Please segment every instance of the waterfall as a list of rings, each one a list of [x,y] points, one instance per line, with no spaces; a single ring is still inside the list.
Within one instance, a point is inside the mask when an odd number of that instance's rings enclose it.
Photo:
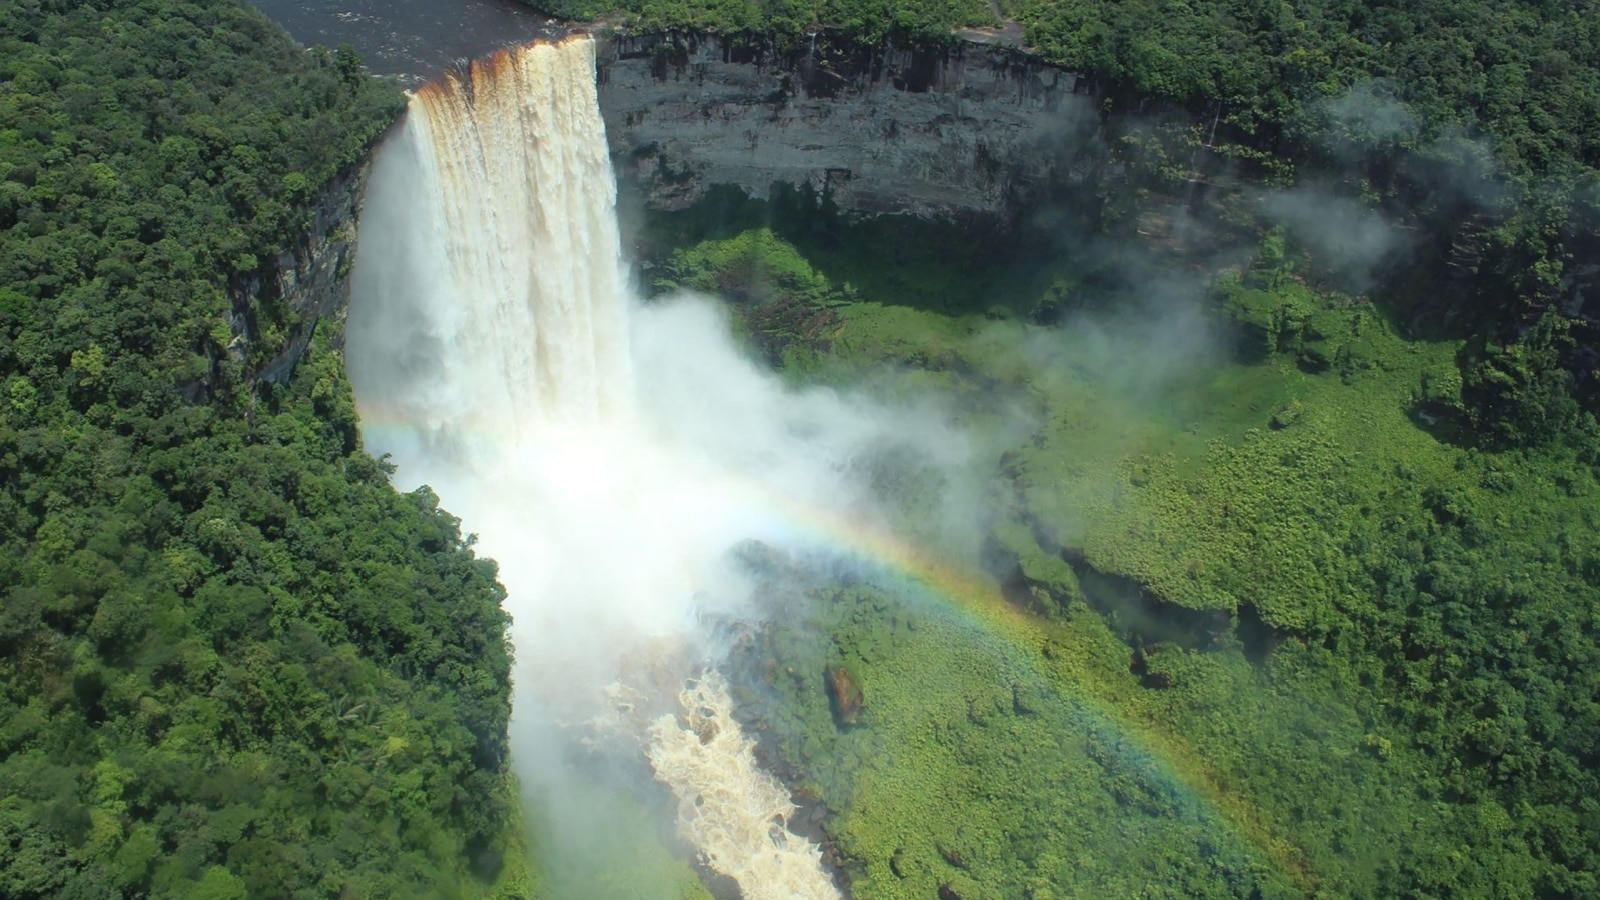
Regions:
[[[444,417],[452,429],[511,441],[524,440],[545,422],[592,422],[622,411],[628,390],[624,304],[626,297],[615,211],[615,187],[597,105],[591,41],[570,40],[561,44],[536,44],[471,63],[416,92],[406,127],[436,210],[437,237],[444,259],[433,302],[450,305],[450,379],[473,386],[470,394],[458,398]]]
[[[512,764],[523,780],[559,792],[577,732],[628,752],[679,797],[679,828],[711,868],[734,878],[747,898],[837,898],[817,846],[785,829],[794,808],[783,785],[757,765],[714,668],[718,650],[705,622],[755,616],[748,579],[727,563],[729,549],[748,537],[779,541],[784,537],[739,483],[784,472],[787,496],[845,497],[830,461],[849,450],[812,444],[835,432],[808,425],[801,440],[789,422],[769,422],[771,409],[838,417],[825,398],[790,398],[727,343],[725,322],[704,302],[642,310],[630,297],[621,259],[613,178],[597,104],[593,41],[584,37],[508,50],[459,69],[414,94],[404,126],[383,148],[374,166],[360,228],[346,355],[369,451],[392,454],[401,486],[429,484],[501,567],[517,656]],[[613,698],[622,681],[640,700],[618,720]],[[593,728],[610,714],[614,728]]]

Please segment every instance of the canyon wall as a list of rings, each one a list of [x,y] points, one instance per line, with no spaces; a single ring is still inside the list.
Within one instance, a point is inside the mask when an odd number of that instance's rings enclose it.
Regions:
[[[817,43],[786,52],[749,39],[657,34],[641,36],[604,35],[599,57],[600,101],[619,175],[642,183],[653,207],[672,210],[690,205],[712,184],[734,184],[759,197],[776,181],[826,188],[840,208],[871,213],[910,213],[937,218],[1006,212],[1054,181],[1086,178],[1098,158],[1090,147],[1101,125],[1083,79],[1040,63],[1016,49],[960,40],[945,47],[847,49],[836,53]]]
[[[1282,181],[1262,168],[1273,146],[1229,128],[1219,110],[1185,111],[1159,105],[1042,63],[1023,50],[970,34],[943,44],[862,46],[824,32],[787,49],[756,37],[663,33],[633,35],[597,28],[599,96],[619,177],[641,188],[648,206],[669,211],[690,206],[713,184],[732,184],[761,197],[778,181],[825,190],[840,209],[865,213],[908,213],[931,218],[999,217],[1014,222],[1048,202],[1073,211],[1101,232],[1136,237],[1184,266],[1216,262],[1229,247],[1251,247],[1261,229],[1285,222],[1271,198],[1283,195]],[[1411,187],[1423,195],[1374,212],[1335,198],[1350,196],[1364,172],[1334,168],[1326,160],[1308,165],[1297,180],[1310,184],[1297,198],[1321,197],[1407,253],[1348,262],[1357,237],[1317,224],[1297,229],[1317,237],[1308,246],[1337,286],[1360,293],[1378,281],[1378,264],[1428,268],[1437,287],[1432,298],[1401,297],[1404,320],[1434,331],[1457,310],[1504,304],[1498,296],[1483,297],[1476,273],[1493,265],[1473,229],[1508,215],[1491,201],[1505,192],[1494,180],[1458,188],[1473,196],[1429,195],[1427,177]],[[1552,306],[1576,327],[1580,368],[1600,359],[1600,268],[1587,235],[1566,241],[1573,254],[1559,288],[1521,314],[1525,324]],[[1151,126],[1159,122],[1177,126],[1156,137]]]
[[[284,251],[267,269],[266,274],[236,282],[229,290],[229,322],[233,337],[228,350],[237,363],[250,360],[252,345],[266,345],[272,354],[263,361],[258,353],[246,377],[277,384],[286,383],[324,317],[335,319],[336,335],[346,314],[349,294],[348,274],[355,257],[356,232],[369,166],[366,161],[343,172],[316,193],[306,212],[306,227],[292,247]],[[275,327],[267,322],[285,323]]]

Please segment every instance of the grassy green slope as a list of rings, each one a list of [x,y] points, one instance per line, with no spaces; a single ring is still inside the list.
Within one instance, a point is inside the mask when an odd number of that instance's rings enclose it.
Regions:
[[[788,674],[755,677],[788,701],[771,714],[783,753],[834,812],[833,835],[854,860],[860,896],[922,896],[947,885],[959,895],[1108,896],[1326,892],[1331,895],[1565,896],[1593,891],[1595,731],[1596,512],[1600,489],[1583,443],[1494,452],[1468,447],[1455,344],[1405,341],[1370,304],[1310,290],[1283,264],[1220,276],[1203,314],[1217,332],[1235,336],[1235,353],[1185,352],[1174,337],[1205,322],[1107,329],[1090,316],[1051,330],[980,316],[863,302],[768,233],[752,232],[678,253],[663,281],[722,290],[729,271],[779,273],[745,295],[742,321],[794,377],[849,383],[897,366],[883,389],[906,396],[934,387],[980,435],[1013,429],[1020,409],[1029,431],[996,465],[994,540],[1017,562],[1047,653],[983,645],[984,637],[888,587],[816,592],[811,629],[767,644]],[[847,662],[866,696],[861,726],[842,729],[830,714],[822,669]],[[828,314],[826,328],[762,332],[763,310],[804,296]],[[1106,602],[1108,575],[1143,585],[1144,613]],[[1130,773],[1096,739],[1149,751],[1150,767]],[[1200,610],[1201,638],[1161,623],[1191,621],[1183,610]],[[1017,690],[1039,689],[1048,701],[1014,703]],[[1031,296],[990,298],[1026,310]]]

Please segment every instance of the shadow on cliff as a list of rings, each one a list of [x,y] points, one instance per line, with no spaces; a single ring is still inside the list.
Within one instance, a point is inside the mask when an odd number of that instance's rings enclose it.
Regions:
[[[795,248],[827,280],[870,301],[957,316],[973,315],[1053,325],[1074,311],[1115,309],[1149,293],[1152,284],[1191,280],[1200,285],[1204,266],[1165,246],[1155,248],[1101,234],[1067,203],[1040,208],[1018,223],[980,215],[935,221],[907,215],[885,215],[867,218],[839,209],[825,193],[783,183],[774,184],[767,199],[752,198],[736,186],[714,185],[694,206],[673,212],[645,211],[642,198],[624,182],[619,201],[630,249],[642,283],[677,250],[704,242],[726,240],[755,229],[768,229]],[[1246,252],[1234,246],[1231,258]]]

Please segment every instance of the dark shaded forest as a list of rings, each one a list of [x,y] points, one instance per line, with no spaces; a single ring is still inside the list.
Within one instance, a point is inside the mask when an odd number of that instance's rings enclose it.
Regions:
[[[495,877],[512,806],[506,775],[509,657],[496,577],[430,493],[396,494],[382,464],[360,450],[352,397],[335,350],[321,333],[286,386],[259,382],[254,367],[277,353],[298,315],[281,300],[257,299],[248,289],[306,230],[319,187],[362,160],[404,105],[397,90],[366,77],[353,50],[302,50],[257,12],[236,2],[21,3],[0,4],[0,550],[0,894],[8,898],[142,896],[201,898],[454,895]],[[256,324],[252,342],[237,342],[231,316]]]

